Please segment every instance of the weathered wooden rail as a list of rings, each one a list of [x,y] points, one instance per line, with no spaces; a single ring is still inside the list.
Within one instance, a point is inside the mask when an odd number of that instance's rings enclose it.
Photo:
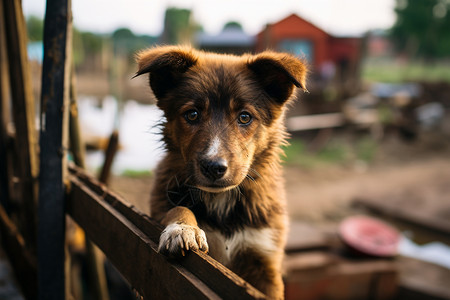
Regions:
[[[200,252],[191,252],[180,261],[171,261],[157,252],[157,245],[161,229],[159,225],[115,194],[107,190],[105,186],[100,184],[94,179],[88,176],[80,168],[72,167],[70,178],[71,184],[67,206],[67,212],[86,232],[87,236],[94,241],[129,282],[144,298],[167,299],[263,299],[264,295],[242,279],[207,255]]]

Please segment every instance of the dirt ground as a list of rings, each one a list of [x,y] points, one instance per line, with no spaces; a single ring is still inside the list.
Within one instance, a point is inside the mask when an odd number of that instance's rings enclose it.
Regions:
[[[292,220],[316,224],[338,221],[348,215],[356,213],[351,204],[355,199],[375,199],[379,201],[401,201],[404,205],[411,206],[426,203],[428,211],[422,212],[434,215],[438,218],[450,218],[450,139],[443,137],[437,137],[428,133],[420,136],[419,141],[405,143],[393,136],[381,142],[377,150],[374,160],[368,164],[358,162],[343,164],[333,164],[310,168],[304,168],[291,164],[285,165],[284,169],[289,213]],[[148,202],[152,181],[152,177],[134,177],[114,176],[111,181],[111,187],[144,212],[148,212]]]
[[[407,206],[413,206],[425,201],[430,208],[429,212],[441,218],[450,218],[450,210],[450,152],[446,141],[440,141],[423,140],[415,144],[405,144],[397,140],[393,140],[383,144],[373,164],[367,165],[334,166],[320,169],[304,170],[289,166],[285,168],[286,187],[289,209],[292,219],[307,221],[335,221],[355,212],[350,203],[357,199],[367,199],[390,202],[400,202]]]

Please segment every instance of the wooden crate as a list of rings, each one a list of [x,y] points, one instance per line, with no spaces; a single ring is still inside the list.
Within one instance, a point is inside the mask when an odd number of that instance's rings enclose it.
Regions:
[[[304,300],[327,299],[341,299],[345,300],[358,299],[395,299],[398,283],[397,265],[395,260],[389,259],[365,258],[351,258],[340,243],[333,237],[326,239],[323,233],[313,240],[311,236],[317,235],[317,229],[312,230],[316,233],[308,234],[304,227],[300,236],[294,231],[300,227],[293,224],[287,249],[290,249],[284,261],[284,275],[286,300],[300,299]],[[292,236],[297,236],[293,243]],[[306,251],[301,251],[304,245]],[[304,238],[297,238],[304,235]],[[310,247],[314,243],[314,248]]]

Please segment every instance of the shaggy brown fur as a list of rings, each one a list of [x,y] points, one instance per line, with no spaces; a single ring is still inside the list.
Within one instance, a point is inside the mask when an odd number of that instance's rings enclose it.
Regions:
[[[285,142],[284,113],[288,102],[292,100],[295,88],[305,89],[306,66],[300,60],[288,54],[266,52],[256,55],[233,56],[200,52],[190,48],[169,46],[145,50],[138,54],[139,74],[149,73],[150,86],[157,99],[157,104],[164,112],[163,137],[167,150],[166,155],[157,168],[155,185],[151,197],[151,216],[167,227],[161,235],[159,248],[161,252],[172,256],[183,255],[189,249],[205,251],[273,299],[283,299],[283,286],[281,274],[281,264],[284,250],[287,219],[285,208],[285,197],[280,162],[280,145]]]

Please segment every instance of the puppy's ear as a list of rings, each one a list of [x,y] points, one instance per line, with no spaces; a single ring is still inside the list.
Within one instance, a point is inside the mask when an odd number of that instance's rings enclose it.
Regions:
[[[299,59],[289,54],[266,51],[250,58],[247,64],[249,69],[252,71],[256,78],[268,95],[272,97],[277,103],[282,104],[288,100],[292,94],[295,86],[304,90],[307,91],[305,83],[306,79],[307,69],[306,65]]]
[[[175,86],[183,74],[197,62],[197,59],[190,48],[183,48],[171,46],[164,47],[159,47],[145,50],[137,54],[137,61],[139,70],[133,78],[142,74],[149,73],[150,86],[154,93],[157,99],[161,99],[167,92],[167,91]]]

